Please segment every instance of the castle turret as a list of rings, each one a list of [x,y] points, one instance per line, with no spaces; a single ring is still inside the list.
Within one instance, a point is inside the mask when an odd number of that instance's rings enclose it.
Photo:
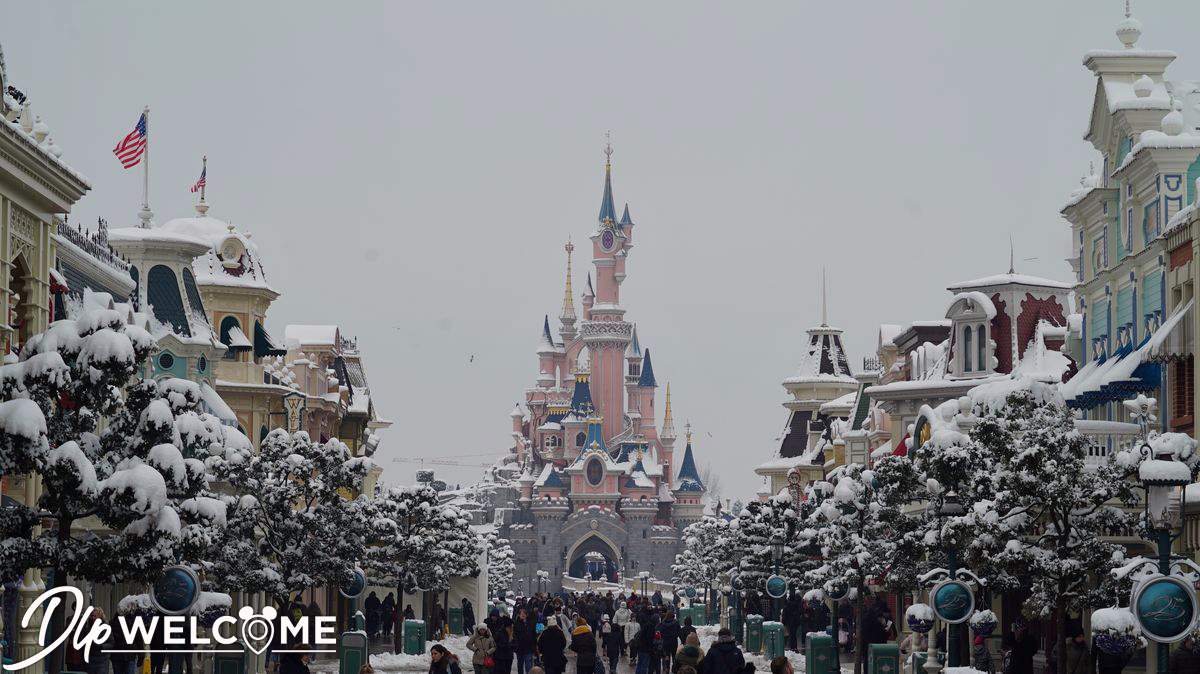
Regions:
[[[625,351],[626,373],[624,381],[627,401],[627,412],[635,428],[639,427],[640,410],[638,382],[640,378],[643,356],[643,352],[641,348],[636,325],[633,325],[631,340]]]
[[[583,315],[583,320],[590,320],[591,316],[591,310],[594,304],[595,298],[595,293],[592,286],[591,273],[588,271],[585,290],[582,297]]]
[[[644,353],[637,385],[638,407],[640,422],[639,433],[652,443],[657,439],[657,431],[655,427],[655,415],[654,404],[655,390],[657,386],[654,375],[649,348]],[[669,454],[663,458],[665,464],[669,461]]]
[[[705,488],[694,460],[692,448],[692,436],[690,424],[688,424],[686,433],[687,443],[676,481],[676,485],[672,491],[675,501],[673,507],[673,516],[678,527],[683,528],[697,521],[703,517]]]
[[[541,388],[551,388],[556,384],[555,369],[555,356],[559,353],[549,329],[548,314],[544,318],[543,331],[536,351],[539,358],[539,375],[537,379],[537,385]]]

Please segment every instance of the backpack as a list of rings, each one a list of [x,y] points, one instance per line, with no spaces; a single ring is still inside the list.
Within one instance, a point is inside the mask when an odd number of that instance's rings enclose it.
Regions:
[[[594,669],[594,674],[605,674],[606,671],[604,663],[603,658],[597,655]]]
[[[661,631],[654,631],[653,648],[654,652],[660,656],[664,654],[664,640]]]

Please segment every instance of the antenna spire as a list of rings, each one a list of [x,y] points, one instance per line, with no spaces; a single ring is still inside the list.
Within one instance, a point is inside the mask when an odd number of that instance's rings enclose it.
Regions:
[[[821,327],[828,327],[827,316],[827,303],[826,280],[826,271],[823,266],[822,271],[821,298]]]
[[[1012,237],[1010,234],[1010,266],[1008,272],[1011,275],[1015,273],[1014,256],[1014,250]]]
[[[568,241],[564,246],[567,256],[567,269],[564,296],[562,312],[560,318],[566,327],[569,322],[573,331],[573,324],[576,318],[576,314],[573,304],[572,275],[572,253],[575,248],[569,235]]]

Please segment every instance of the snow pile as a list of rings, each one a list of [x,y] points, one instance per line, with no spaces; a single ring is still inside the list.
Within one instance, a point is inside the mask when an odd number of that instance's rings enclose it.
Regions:
[[[8,435],[17,436],[35,442],[46,434],[46,420],[39,406],[31,400],[23,399],[8,400],[0,403],[0,432]]]
[[[927,604],[921,603],[917,603],[909,606],[905,613],[906,620],[910,618],[925,621],[930,621],[934,620],[934,613],[932,608]]]
[[[1135,635],[1139,631],[1134,617],[1129,608],[1112,607],[1094,610],[1091,617],[1091,628],[1094,633],[1108,633],[1114,635]]]

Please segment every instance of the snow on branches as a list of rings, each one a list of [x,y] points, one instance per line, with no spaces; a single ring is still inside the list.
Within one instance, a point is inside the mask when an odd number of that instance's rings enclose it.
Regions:
[[[499,597],[501,592],[510,593],[515,571],[515,554],[508,540],[498,536],[496,532],[492,531],[486,537],[488,573],[488,597]]]
[[[365,553],[362,565],[373,583],[401,586],[406,591],[448,589],[451,577],[472,576],[479,574],[477,562],[483,548],[480,539],[470,528],[468,519],[454,506],[440,503],[437,492],[426,484],[409,488],[396,487],[385,490],[369,503],[367,520],[370,528],[370,544]]]
[[[707,588],[713,579],[730,570],[733,566],[733,550],[739,545],[737,520],[727,521],[720,518],[706,517],[686,527],[683,533],[683,551],[676,556],[672,571],[672,581],[675,585],[683,587]]]

